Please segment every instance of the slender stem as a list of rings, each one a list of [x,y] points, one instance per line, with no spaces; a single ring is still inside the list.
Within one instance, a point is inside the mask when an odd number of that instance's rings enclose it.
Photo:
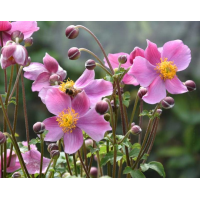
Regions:
[[[100,164],[100,160],[99,151],[96,151],[97,158],[98,168],[100,172],[100,175],[103,176],[103,172],[101,167]],[[95,143],[95,148],[97,146],[95,142],[94,145]]]
[[[94,155],[92,153],[91,157],[88,169],[88,172],[89,174],[92,166],[92,164],[94,157]]]
[[[140,99],[140,113],[142,113],[143,109],[143,101],[144,100]],[[141,132],[138,137],[138,143],[141,144],[142,134],[142,132]],[[140,116],[139,117],[139,125],[142,129],[142,118],[144,117]]]
[[[108,71],[105,67],[98,63],[96,63],[96,66],[98,66],[104,70],[105,72],[111,76],[113,75],[109,72],[111,71]]]
[[[87,154],[87,149],[86,151],[85,141],[83,141],[83,147],[84,159],[86,168],[88,171],[88,167]]]
[[[77,172],[77,168],[76,163],[75,154],[73,154],[73,159],[74,165],[75,175],[78,176]]]
[[[1,149],[1,169],[0,174],[1,172],[1,177],[3,177],[3,145],[0,145]]]
[[[55,167],[58,159],[53,159],[53,165],[52,166],[55,171]],[[54,178],[54,171],[51,171],[49,174],[48,178]]]
[[[90,178],[90,177],[86,168],[84,164],[79,150],[78,149],[78,153],[80,160],[81,164],[86,174],[86,177],[89,178]]]
[[[122,166],[122,158],[120,161],[120,165],[118,173],[118,178],[121,178]]]
[[[7,164],[7,141],[5,141],[4,146],[4,164],[3,177],[6,178],[6,174]]]
[[[72,176],[72,174],[69,161],[68,154],[65,153],[66,162],[68,167],[68,170],[71,176]]]
[[[40,135],[41,145],[41,155],[40,168],[40,178],[42,178],[42,172],[43,162],[44,148],[44,139],[42,134]]]
[[[110,160],[107,164],[107,172],[108,176],[112,177],[111,176],[111,165]],[[106,148],[108,154],[109,152],[109,141],[106,141]]]
[[[127,138],[128,138],[131,132],[129,130],[124,137],[117,143],[120,144]]]
[[[53,160],[52,157],[51,159],[48,166],[44,175],[45,178],[47,174]]]
[[[133,121],[136,110],[139,98],[139,96],[137,95],[135,100],[133,109],[130,120],[129,125],[129,130],[131,128],[131,124]]]

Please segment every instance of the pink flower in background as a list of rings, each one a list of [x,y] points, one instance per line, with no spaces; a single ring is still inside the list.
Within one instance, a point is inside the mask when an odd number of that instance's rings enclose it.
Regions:
[[[64,151],[70,154],[75,153],[82,145],[83,141],[83,137],[82,130],[84,130],[92,139],[96,141],[100,141],[104,136],[105,132],[111,129],[109,122],[105,121],[104,116],[98,114],[95,110],[95,108],[90,109],[90,101],[85,92],[83,91],[75,96],[73,100],[71,100],[70,96],[62,92],[57,88],[53,88],[48,90],[45,100],[47,108],[50,112],[56,116],[48,118],[43,121],[48,132],[45,137],[45,141],[57,141],[63,137],[64,143]]]
[[[11,22],[5,21],[0,21],[0,32],[2,32],[3,41],[3,45],[5,45],[7,41],[11,40],[11,36],[12,32],[17,31],[21,31],[24,35],[24,39],[28,38],[29,37],[35,32],[39,30],[39,27],[37,27],[37,22],[35,21],[18,21],[10,23]],[[0,45],[1,47],[1,42]]]
[[[21,168],[19,161],[17,161],[17,157],[15,153],[13,152],[12,151],[11,161],[9,167],[7,167],[6,171],[8,172],[6,173],[11,173]],[[7,164],[8,164],[10,152],[10,149],[7,149]],[[0,172],[1,170],[1,156],[0,158]],[[1,177],[1,172],[0,174],[0,179]]]
[[[127,69],[132,66],[130,65],[132,64],[130,59],[130,55],[126,53],[120,52],[121,53],[112,54],[108,54],[108,58],[114,70],[115,69],[119,67],[118,57],[122,55],[126,55],[127,57],[127,61],[126,63],[121,65],[122,68]],[[135,85],[135,86],[139,84],[138,83],[136,79],[134,77],[127,74],[125,74],[122,80],[124,84],[128,84]],[[105,66],[109,68],[109,67],[105,58],[104,57]]]
[[[36,145],[32,144],[30,146],[31,150],[37,150],[37,149]],[[28,145],[27,141],[22,141],[23,146],[28,146]]]
[[[28,54],[26,48],[19,44],[13,43],[15,42],[10,41],[7,45],[2,48],[1,53],[2,51],[1,58],[1,65],[2,69],[4,69],[10,66],[10,65],[17,64],[24,66],[27,64]]]
[[[128,73],[130,75],[134,76],[142,87],[147,87],[148,93],[141,98],[146,102],[150,104],[154,104],[159,102],[166,97],[166,90],[172,94],[177,94],[184,93],[188,91],[186,86],[179,80],[176,74],[179,71],[181,71],[187,68],[191,60],[191,52],[188,46],[184,45],[181,40],[176,40],[165,43],[163,47],[158,49],[157,45],[147,40],[148,46],[144,52],[144,56],[137,56],[134,61],[132,66]]]
[[[58,88],[63,92],[65,93],[67,89],[78,93],[84,90],[86,94],[89,98],[91,103],[91,106],[94,106],[98,101],[102,99],[102,97],[108,96],[112,94],[113,90],[113,88],[112,83],[109,82],[102,79],[94,79],[95,75],[95,74],[94,70],[88,70],[86,69],[83,74],[79,77],[76,82],[74,82],[71,80],[64,82],[59,86],[52,86]],[[45,87],[39,92],[39,96],[43,102],[44,103],[45,103],[45,99],[48,89],[52,88],[50,87]]]
[[[66,71],[61,68],[56,60],[48,54],[46,52],[45,58],[44,56],[43,61],[44,65],[39,63],[34,62],[32,63],[27,67],[23,68],[24,72],[25,71],[24,75],[27,79],[34,80],[33,84],[32,85],[32,91],[39,91],[44,87],[50,86],[51,84],[50,80],[52,76],[56,75],[54,74],[58,75],[59,79],[59,81],[63,81],[65,79],[66,75]]]

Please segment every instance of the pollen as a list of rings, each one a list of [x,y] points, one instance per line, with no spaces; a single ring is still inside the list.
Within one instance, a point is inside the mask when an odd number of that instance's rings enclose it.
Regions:
[[[69,109],[64,109],[57,117],[56,121],[57,121],[59,126],[61,127],[63,132],[66,133],[72,133],[72,132],[76,127],[77,122],[79,117],[79,114],[75,112],[75,110],[71,108],[67,108]]]
[[[164,58],[164,61],[161,57],[161,62],[157,64],[156,68],[154,69],[158,72],[156,73],[160,73],[160,76],[164,81],[168,79],[173,79],[176,75],[176,73],[178,69],[176,65],[175,65],[173,61],[167,61],[167,58]]]
[[[65,89],[72,88],[73,87],[75,83],[71,80],[69,78],[66,82],[62,82],[59,87],[60,92],[61,91],[64,92],[67,90]]]

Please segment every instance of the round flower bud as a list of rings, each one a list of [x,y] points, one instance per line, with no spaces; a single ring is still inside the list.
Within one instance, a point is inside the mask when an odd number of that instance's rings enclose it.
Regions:
[[[76,163],[77,166],[80,166],[81,164],[80,160],[77,160]]]
[[[51,85],[55,85],[56,81],[58,84],[61,80],[61,77],[60,76],[56,74],[52,74],[49,79]]]
[[[48,145],[47,149],[49,153],[54,150],[59,150],[58,145],[56,143],[52,143]]]
[[[93,140],[91,139],[86,139],[85,142],[85,146],[87,147],[91,146],[92,148],[93,144]]]
[[[93,70],[96,66],[96,62],[94,60],[90,59],[86,61],[85,64],[85,68],[89,70]]]
[[[24,40],[26,48],[27,47],[34,45],[33,44],[33,39],[34,38],[30,37],[28,38],[27,38]]]
[[[147,91],[147,89],[143,87],[141,87],[138,92],[138,95],[141,100],[143,96],[146,95]]]
[[[42,134],[44,132],[45,128],[45,127],[44,123],[40,122],[36,122],[33,126],[33,131],[37,134]]]
[[[135,122],[132,122],[131,125],[132,128],[135,124]]]
[[[75,60],[79,58],[81,54],[81,53],[77,47],[73,47],[69,49],[68,54],[68,58],[71,60]]]
[[[142,131],[141,127],[137,125],[133,125],[135,126],[132,126],[130,131],[131,131],[132,134],[137,135],[141,133]]]
[[[110,114],[109,113],[105,113],[104,115],[104,119],[107,121],[111,120],[110,119]]]
[[[67,178],[71,176],[70,173],[67,172],[63,174],[62,177],[63,178]]]
[[[192,91],[196,90],[196,86],[195,82],[191,80],[188,80],[184,83],[188,90],[188,91]]]
[[[0,145],[4,144],[6,140],[6,136],[1,132],[0,133]]]
[[[68,39],[74,39],[79,35],[79,31],[78,27],[74,26],[75,25],[71,25],[66,28],[65,33],[66,37],[68,37]]]
[[[102,100],[98,102],[97,103],[95,107],[96,112],[100,114],[101,115],[105,114],[108,110],[108,103],[106,101]]]
[[[26,61],[26,63],[25,67],[29,66],[31,62],[31,58],[29,56]]]
[[[91,167],[90,172],[91,177],[93,178],[97,178],[98,174],[98,169],[95,167]]]
[[[11,38],[14,42],[21,43],[22,42],[24,38],[24,34],[20,31],[14,31],[13,33],[12,31]]]
[[[60,151],[58,150],[52,150],[50,153],[51,158],[54,159],[58,159],[60,155]]]
[[[122,55],[118,57],[118,62],[121,64],[125,64],[127,61],[127,56],[126,55]]]
[[[162,113],[162,109],[157,109],[156,113],[157,112],[160,116]]]
[[[19,172],[15,172],[14,174],[13,172],[12,178],[21,178],[21,174]]]
[[[165,97],[161,102],[162,107],[165,109],[169,109],[173,107],[175,105],[174,100],[172,97]]]

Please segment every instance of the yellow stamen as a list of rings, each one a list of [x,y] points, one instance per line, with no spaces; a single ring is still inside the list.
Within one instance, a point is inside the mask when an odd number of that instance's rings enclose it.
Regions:
[[[71,108],[67,108],[69,109],[64,109],[57,117],[56,122],[57,120],[58,124],[62,129],[64,133],[71,133],[76,127],[77,122],[79,117],[79,114],[75,112],[75,110]]]
[[[156,73],[160,73],[160,77],[165,81],[167,79],[173,79],[176,75],[176,73],[178,69],[176,65],[175,65],[173,61],[167,61],[167,58],[164,59],[164,61],[161,57],[161,62],[157,64],[156,68],[154,69],[158,72]]]
[[[69,78],[66,82],[62,82],[59,87],[60,92],[61,91],[64,92],[67,90],[65,89],[72,88],[73,87],[75,83],[71,80]]]

